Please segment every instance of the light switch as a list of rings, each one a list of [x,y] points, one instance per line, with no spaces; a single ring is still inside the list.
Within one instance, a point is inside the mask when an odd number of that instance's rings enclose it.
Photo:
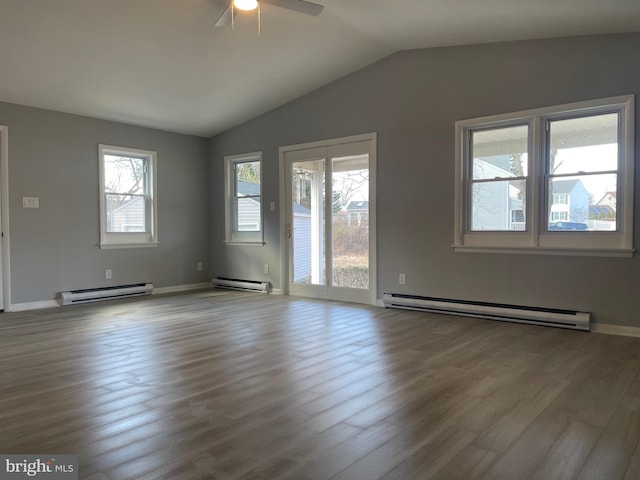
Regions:
[[[28,197],[24,196],[26,197],[22,197],[22,204],[23,208],[39,208],[39,197]]]

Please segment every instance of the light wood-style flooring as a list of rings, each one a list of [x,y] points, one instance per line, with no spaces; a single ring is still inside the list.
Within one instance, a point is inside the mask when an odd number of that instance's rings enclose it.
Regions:
[[[0,314],[0,453],[79,454],[81,478],[93,480],[221,479],[318,480],[464,479],[617,480],[640,479],[640,339],[287,297],[215,291],[149,297],[23,313]]]

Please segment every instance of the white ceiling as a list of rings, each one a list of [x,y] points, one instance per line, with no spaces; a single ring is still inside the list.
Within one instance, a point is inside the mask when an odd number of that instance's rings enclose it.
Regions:
[[[276,107],[401,49],[599,33],[640,31],[640,0],[315,0],[326,6],[321,16],[312,17],[268,5],[262,7],[262,35],[257,37],[256,15],[245,14],[236,18],[236,28],[215,29],[213,25],[226,4],[225,0],[0,0],[0,101],[22,104],[196,135],[211,136]]]

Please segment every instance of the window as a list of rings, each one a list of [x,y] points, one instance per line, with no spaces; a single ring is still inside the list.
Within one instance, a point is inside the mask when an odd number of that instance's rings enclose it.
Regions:
[[[551,220],[552,222],[559,221],[567,221],[569,220],[568,216],[568,212],[564,211],[555,211],[551,212]]]
[[[521,210],[512,210],[511,214],[512,214],[511,222],[515,223],[524,223],[524,214],[523,210],[519,209]]]
[[[624,96],[456,122],[456,150],[457,162],[455,247],[457,251],[487,251],[517,253],[582,254],[632,256],[633,208],[633,112],[634,96]],[[617,201],[607,203],[611,213],[607,216],[602,215],[601,200],[609,195]],[[567,222],[573,228],[558,228],[557,221]]]
[[[239,155],[225,157],[226,195],[226,242],[244,244],[263,244],[261,174],[261,152]]]
[[[144,150],[104,145],[99,145],[100,209],[100,248],[123,248],[157,246],[156,176],[156,152]]]
[[[553,194],[553,198],[552,203],[554,205],[567,205],[568,203],[568,199],[567,194]]]

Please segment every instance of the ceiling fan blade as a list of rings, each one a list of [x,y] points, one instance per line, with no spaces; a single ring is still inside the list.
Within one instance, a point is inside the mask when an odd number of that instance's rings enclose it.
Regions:
[[[215,24],[215,27],[224,27],[230,25],[232,20],[232,13],[231,6],[229,3],[225,9],[218,19]]]
[[[325,6],[318,4],[314,3],[304,0],[259,0],[265,3],[287,9],[299,12],[305,14],[315,16],[319,15],[323,10]]]

